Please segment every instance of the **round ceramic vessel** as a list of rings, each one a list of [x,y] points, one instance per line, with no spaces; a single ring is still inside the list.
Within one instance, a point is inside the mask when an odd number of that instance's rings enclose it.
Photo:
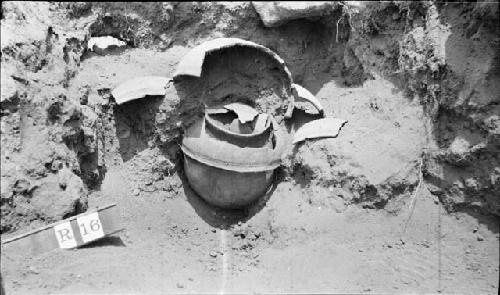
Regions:
[[[200,162],[185,155],[184,160],[184,167],[187,178],[193,190],[206,201],[213,205],[224,208],[240,208],[245,207],[255,202],[266,193],[273,181],[274,170],[270,170],[258,172],[240,172],[232,170],[226,170],[211,166]]]
[[[225,115],[212,115],[206,114],[205,117],[193,124],[185,133],[181,147],[184,154],[184,170],[190,185],[197,194],[209,203],[219,207],[230,208],[242,208],[253,203],[266,193],[273,181],[274,170],[280,165],[281,150],[284,145],[281,133],[275,129],[276,123],[271,119],[259,130],[250,130],[256,126],[247,125],[242,128],[229,128],[234,124],[228,124],[227,118],[221,118]]]

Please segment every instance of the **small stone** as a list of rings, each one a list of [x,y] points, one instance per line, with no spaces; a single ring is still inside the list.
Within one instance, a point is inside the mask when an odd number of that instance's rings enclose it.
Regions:
[[[28,180],[24,179],[20,179],[15,182],[14,187],[13,189],[15,193],[20,194],[27,192],[30,186],[30,182]]]
[[[484,238],[482,236],[478,235],[477,237],[477,241],[484,241]]]
[[[177,288],[184,288],[184,285],[180,283],[178,283],[176,284]]]
[[[65,218],[65,216],[71,216],[79,213],[80,208],[86,208],[86,201],[88,197],[87,189],[85,187],[83,181],[68,168],[64,168],[63,170],[60,170],[58,174],[50,174],[46,177],[39,179],[38,184],[31,192],[31,196],[30,203],[40,215],[44,216],[53,220],[60,220]],[[64,184],[65,190],[61,190],[61,184]]]
[[[38,269],[32,266],[29,267],[29,272],[34,274],[38,274],[40,273]]]
[[[134,189],[132,193],[134,196],[138,196],[140,194],[140,190],[138,189]]]
[[[87,105],[88,103],[88,95],[82,95],[84,96],[80,97],[80,105]]]
[[[209,254],[210,256],[215,258],[216,256],[217,258],[217,252],[215,251],[211,251]]]
[[[190,277],[187,279],[190,281],[194,281],[194,279]]]
[[[3,73],[5,72],[3,67],[2,66],[2,71],[1,80],[2,88],[0,100],[1,102],[8,101],[12,100],[17,94],[17,86],[15,80],[10,76]]]
[[[212,233],[216,233],[216,229],[214,228],[212,229],[211,230]]]

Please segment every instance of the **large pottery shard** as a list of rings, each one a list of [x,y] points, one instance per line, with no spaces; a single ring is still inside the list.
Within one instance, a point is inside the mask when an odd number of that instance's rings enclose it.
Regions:
[[[300,128],[297,131],[294,137],[293,144],[303,141],[307,139],[321,138],[330,137],[335,137],[339,134],[340,130],[347,120],[335,118],[322,118],[324,119],[315,120],[305,124]]]
[[[317,98],[310,92],[308,90],[297,84],[292,84],[292,88],[296,97],[295,102],[295,106],[300,108],[300,104],[301,100],[304,100],[312,104],[317,111],[318,111],[321,116],[324,116],[324,110],[321,104]]]
[[[145,97],[146,96],[162,96],[166,94],[165,87],[171,79],[166,77],[154,76],[145,76],[131,79],[124,82],[117,86],[112,92],[112,94],[116,101],[119,105],[129,101]]]
[[[280,64],[282,69],[285,73],[290,83],[292,82],[291,74],[285,64],[284,60],[271,50],[263,46],[250,41],[237,38],[218,38],[203,43],[192,49],[180,62],[174,75],[174,78],[184,75],[197,77],[201,77],[202,67],[206,56],[212,52],[223,49],[238,46],[255,48],[269,55],[279,64]]]

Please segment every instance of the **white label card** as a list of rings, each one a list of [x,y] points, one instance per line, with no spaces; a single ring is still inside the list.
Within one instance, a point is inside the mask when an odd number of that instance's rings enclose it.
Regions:
[[[77,222],[82,239],[84,243],[86,243],[100,238],[104,236],[103,228],[98,213],[99,212],[95,212],[90,214],[77,218]]]
[[[77,245],[75,237],[70,222],[67,222],[54,226],[54,231],[59,244],[59,247],[64,249],[75,248]]]

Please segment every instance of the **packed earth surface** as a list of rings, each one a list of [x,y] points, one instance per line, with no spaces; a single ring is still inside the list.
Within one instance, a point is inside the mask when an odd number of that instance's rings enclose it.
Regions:
[[[3,240],[108,204],[116,204],[124,231],[73,250],[59,249],[34,256],[2,243],[1,278],[6,294],[130,293],[135,294],[195,293],[395,293],[498,294],[499,282],[500,148],[500,32],[498,2],[450,3],[442,1],[361,3],[356,0],[305,4],[233,2],[84,3],[1,2],[1,236]],[[255,89],[280,81],[269,58],[241,50],[213,54],[204,67],[199,86],[184,89],[187,96],[177,100],[167,87],[166,96],[150,96],[118,105],[110,92],[126,80],[146,76],[173,77],[180,60],[194,47],[214,38],[237,37],[267,47],[283,59],[294,82],[309,90],[322,104],[326,116],[348,120],[337,137],[313,139],[296,144],[285,153],[271,189],[257,203],[240,210],[219,209],[207,203],[191,189],[184,174],[180,146],[184,126],[193,120],[199,105],[187,103],[191,94],[207,87],[222,97],[226,90],[258,93],[262,108],[269,105],[281,116],[282,105],[272,104],[278,92],[260,93]],[[101,46],[95,42],[99,36],[115,42],[115,46]],[[224,80],[222,73],[235,72],[234,80]],[[296,121],[309,115],[296,109]],[[266,71],[248,65],[262,63]]]

